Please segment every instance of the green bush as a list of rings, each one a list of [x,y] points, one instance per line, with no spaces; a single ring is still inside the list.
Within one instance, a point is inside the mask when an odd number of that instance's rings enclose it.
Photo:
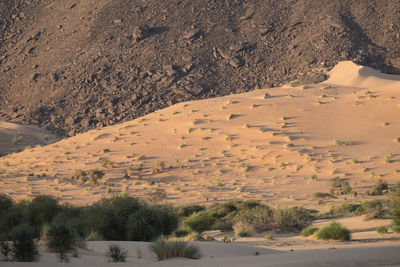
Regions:
[[[105,256],[108,258],[109,262],[126,262],[127,254],[128,256],[128,251],[123,249],[119,246],[115,244],[110,244],[108,247],[107,251],[105,252]]]
[[[234,222],[237,223],[242,222],[240,223],[245,223],[249,225],[252,225],[256,231],[260,232],[261,231],[268,230],[274,228],[274,213],[273,209],[265,205],[261,205],[263,206],[257,206],[253,208],[240,210],[236,215],[234,218]]]
[[[194,231],[198,233],[201,233],[206,230],[210,230],[212,226],[216,220],[217,219],[214,213],[206,211],[199,211],[201,212],[196,212],[186,218],[182,221],[182,225],[189,228]]]
[[[14,260],[21,262],[29,262],[38,261],[39,255],[37,248],[37,244],[34,240],[34,228],[31,226],[26,224],[22,224],[17,226],[12,229],[10,234],[11,240],[13,244],[13,248],[12,251],[14,256]]]
[[[175,257],[180,257],[193,259],[197,259],[201,258],[201,254],[198,247],[192,245],[188,245],[188,243],[183,241],[168,241],[161,238],[153,242],[150,246],[151,251],[155,253],[157,258],[159,261],[164,260]]]
[[[1,218],[3,214],[10,209],[13,205],[14,204],[12,198],[5,194],[0,194],[0,216]]]
[[[374,199],[376,200],[372,200],[364,201],[361,205],[357,211],[358,214],[362,214],[365,215],[367,219],[383,218],[385,214],[386,210],[385,209],[384,201],[382,200]]]
[[[390,227],[391,230],[396,233],[400,233],[400,225],[394,224],[393,223]]]
[[[300,207],[291,207],[293,208],[288,208],[277,210],[274,217],[275,223],[278,228],[286,230],[297,230],[299,231],[304,228],[310,225],[314,218],[314,217],[310,211],[304,208]]]
[[[47,243],[48,248],[58,254],[60,262],[66,261],[67,263],[68,259],[67,253],[71,252],[74,250],[73,246],[75,242],[75,237],[76,235],[70,227],[64,224],[52,224],[49,229],[47,235],[48,242]]]
[[[377,228],[376,226],[376,231],[381,234],[387,233],[389,229],[389,226],[378,226]]]
[[[351,235],[349,230],[345,228],[338,223],[334,221],[329,224],[329,225],[322,228],[318,230],[315,234],[315,235],[317,239],[330,240],[328,239],[337,240],[342,240],[342,241],[346,240],[350,240]]]
[[[58,201],[54,196],[44,195],[39,195],[34,198],[28,205],[28,214],[30,219],[30,223],[34,226],[40,228],[46,223],[50,223],[53,219],[62,209],[60,205],[59,206]]]
[[[386,189],[387,192],[388,188],[388,183],[382,179],[380,178],[376,184],[375,185],[371,193],[371,195],[375,195],[375,196],[379,195],[383,195],[383,194]]]
[[[204,206],[196,205],[184,205],[186,206],[181,206],[176,208],[176,212],[178,217],[180,218],[187,217],[193,214],[193,213],[198,212],[205,210],[205,208]]]
[[[301,236],[306,237],[313,235],[313,234],[319,230],[319,228],[317,227],[309,226],[307,227],[303,229],[302,228],[301,235]]]
[[[153,240],[161,235],[168,235],[177,229],[178,225],[178,219],[173,209],[169,206],[144,206],[136,212],[131,214],[128,218],[126,225],[126,234],[127,240],[138,241],[148,241]]]
[[[393,221],[393,224],[398,225],[400,225],[400,191],[398,190],[397,190],[391,194],[390,197],[390,217]]]
[[[9,234],[14,227],[21,224],[25,224],[29,222],[29,217],[28,217],[26,209],[20,205],[15,205],[9,209],[4,212],[0,218],[0,234],[4,240],[9,238]]]

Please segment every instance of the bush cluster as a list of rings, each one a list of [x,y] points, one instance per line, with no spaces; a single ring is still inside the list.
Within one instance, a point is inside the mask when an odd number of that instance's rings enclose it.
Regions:
[[[8,196],[0,194],[0,204],[2,208],[0,210],[0,240],[10,240],[10,234],[12,229],[17,226],[23,224],[29,224],[32,228],[32,234],[33,238],[39,238],[42,230],[46,228],[44,232],[49,240],[53,232],[73,233],[77,239],[93,238],[94,234],[99,237],[109,240],[150,241],[162,235],[168,235],[177,229],[178,223],[178,218],[173,207],[166,205],[150,205],[143,201],[127,196],[117,196],[107,199],[103,199],[88,206],[82,207],[77,207],[67,204],[63,205],[59,204],[57,199],[51,196],[44,195],[35,197],[32,201],[22,201],[18,203],[14,203]]]
[[[206,208],[199,206],[187,206],[178,208],[178,213],[181,219],[181,226],[186,230],[188,229],[195,232],[200,233],[206,230],[210,230],[214,229],[224,231],[229,231],[233,229],[238,236],[250,236],[253,232],[257,232],[274,229],[299,231],[310,224],[314,218],[314,211],[309,210],[299,207],[280,209],[274,209],[266,205],[256,201],[231,201],[226,203],[216,204]]]

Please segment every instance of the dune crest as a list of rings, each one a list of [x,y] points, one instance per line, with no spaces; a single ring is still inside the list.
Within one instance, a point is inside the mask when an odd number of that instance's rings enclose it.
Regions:
[[[331,84],[343,86],[356,87],[372,89],[379,87],[380,88],[384,87],[387,88],[400,88],[400,75],[393,75],[385,74],[379,71],[369,67],[359,65],[353,62],[349,61],[342,61],[337,64],[329,73],[329,79],[323,83],[327,84]]]

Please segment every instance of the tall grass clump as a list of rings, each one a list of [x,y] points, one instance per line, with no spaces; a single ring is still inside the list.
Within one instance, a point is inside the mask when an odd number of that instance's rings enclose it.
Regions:
[[[170,241],[160,238],[153,242],[150,246],[151,251],[156,254],[157,259],[160,261],[175,257],[180,257],[193,259],[197,259],[201,258],[201,254],[199,248],[193,245],[189,245],[187,242],[181,241]]]
[[[345,228],[340,224],[334,221],[328,225],[318,230],[315,234],[315,235],[317,239],[328,240],[340,240],[344,241],[346,240],[350,240],[351,236],[351,234],[349,230]]]

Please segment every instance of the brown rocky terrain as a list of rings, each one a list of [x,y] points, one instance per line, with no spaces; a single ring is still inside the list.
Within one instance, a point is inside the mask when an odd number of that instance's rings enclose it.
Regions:
[[[202,1],[176,0],[161,1],[153,0],[95,0],[0,0],[0,118],[6,121],[44,126],[53,131],[70,135],[90,129],[129,120],[176,103],[189,100],[207,98],[280,85],[288,81],[317,82],[325,79],[325,73],[341,60],[349,60],[390,73],[400,73],[400,2],[396,0],[346,0],[342,1],[282,0],[263,1],[259,0]]]

